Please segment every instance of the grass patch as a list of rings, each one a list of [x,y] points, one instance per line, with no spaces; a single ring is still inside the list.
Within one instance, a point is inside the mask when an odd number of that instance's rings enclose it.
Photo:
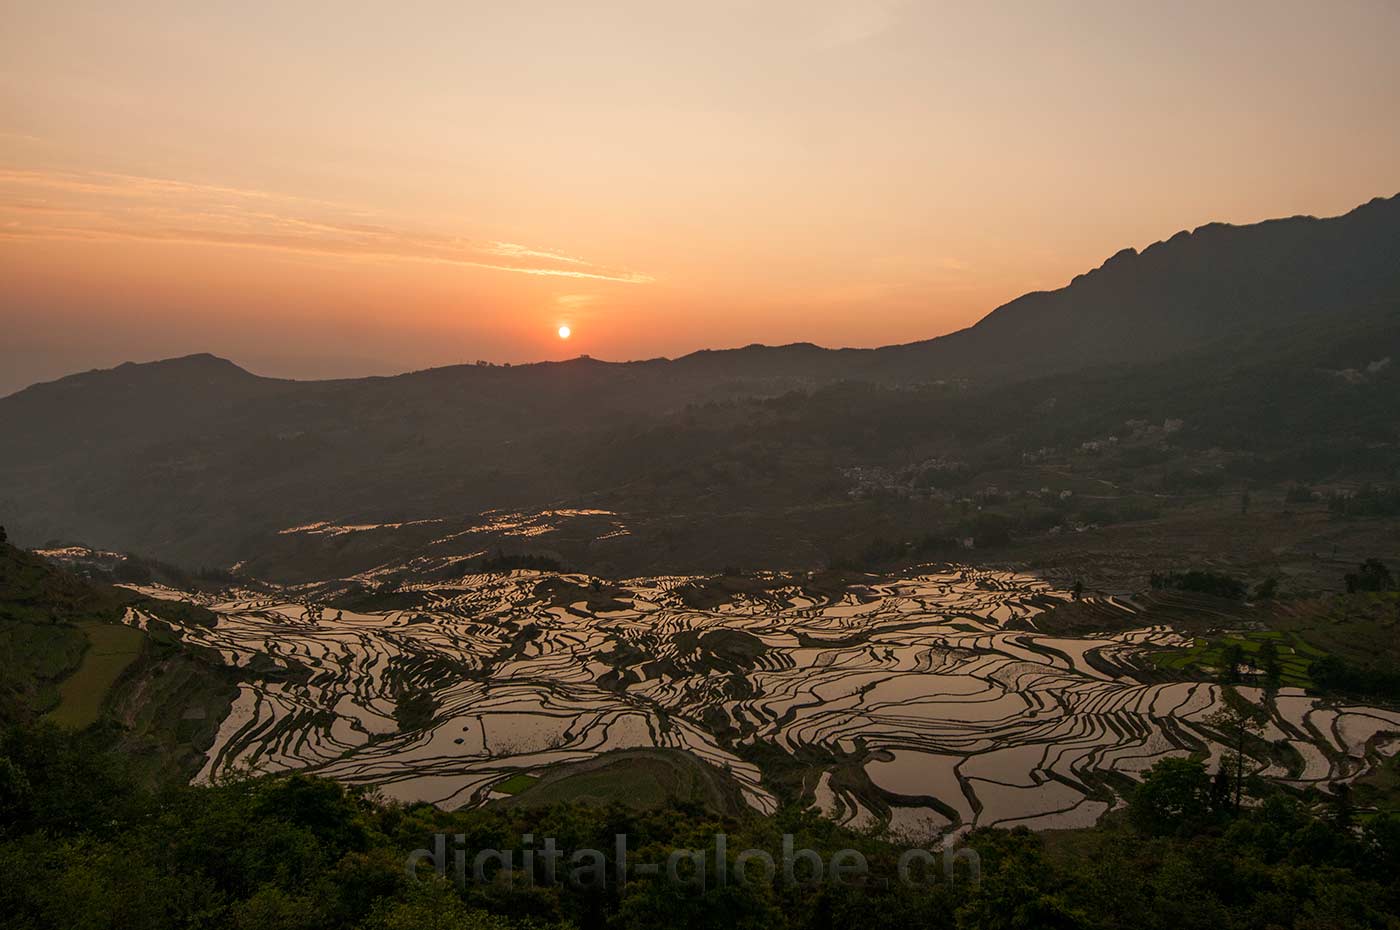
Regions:
[[[580,802],[604,805],[615,802],[634,809],[654,809],[663,806],[669,795],[670,771],[656,772],[651,765],[629,765],[610,766],[601,770],[576,774],[552,783],[531,795],[530,800],[536,803]]]
[[[1358,808],[1369,808],[1381,813],[1400,811],[1400,756],[1392,756],[1385,759],[1372,771],[1358,778],[1353,784],[1351,801]]]
[[[1344,660],[1364,665],[1379,660],[1400,661],[1400,592],[1369,593],[1341,595],[1294,605],[1271,625],[1277,630],[1298,632],[1322,654],[1334,655]]]
[[[511,795],[516,795],[530,787],[538,781],[538,777],[524,773],[517,773],[498,784],[494,786],[494,790]]]
[[[1218,674],[1226,665],[1226,651],[1232,646],[1239,646],[1245,659],[1257,668],[1260,664],[1259,653],[1265,642],[1272,642],[1276,646],[1281,686],[1314,689],[1315,685],[1309,673],[1311,662],[1327,654],[1310,644],[1297,632],[1255,631],[1231,634],[1217,637],[1197,637],[1189,649],[1158,652],[1151,656],[1158,668],[1180,672],[1195,672],[1205,674]]]
[[[616,803],[634,810],[656,810],[673,801],[696,803],[712,811],[734,815],[744,808],[738,788],[724,773],[681,751],[653,749],[613,751],[583,762],[553,768],[538,778],[517,774],[496,788],[502,790],[515,779],[528,778],[533,782],[521,787],[512,797],[496,802],[510,806],[536,807],[562,803],[605,805]]]
[[[1252,616],[1252,623],[1268,627],[1262,630],[1223,632],[1203,630],[1187,650],[1164,650],[1152,654],[1151,661],[1159,668],[1170,672],[1217,677],[1225,662],[1225,650],[1237,645],[1245,658],[1257,667],[1259,651],[1269,641],[1276,647],[1281,674],[1280,685],[1301,687],[1317,693],[1345,694],[1389,702],[1398,699],[1394,683],[1400,675],[1400,592],[1363,592],[1293,600],[1280,600]],[[1339,677],[1338,667],[1348,674]]]
[[[63,726],[79,729],[89,726],[98,719],[106,696],[119,677],[141,652],[144,636],[138,629],[122,624],[86,622],[77,624],[86,637],[88,645],[77,670],[59,685],[59,705],[47,716],[50,721]]]

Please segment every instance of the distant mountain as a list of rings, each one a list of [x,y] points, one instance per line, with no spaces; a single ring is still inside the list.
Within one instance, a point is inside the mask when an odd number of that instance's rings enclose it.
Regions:
[[[254,557],[280,529],[321,521],[382,522],[471,514],[493,508],[543,508],[612,502],[664,514],[697,506],[709,514],[731,513],[730,532],[762,534],[772,527],[771,508],[843,498],[840,467],[957,446],[968,435],[1011,448],[1041,427],[1033,406],[1050,392],[1077,397],[1080,408],[1132,414],[1123,402],[1140,382],[1186,398],[1203,370],[1228,381],[1234,368],[1255,373],[1231,389],[1254,405],[1227,407],[1246,420],[1268,403],[1268,386],[1283,370],[1357,371],[1383,363],[1400,309],[1400,197],[1375,200],[1335,219],[1298,217],[1239,227],[1213,224],[1113,258],[1057,291],[1029,294],[1001,307],[972,327],[937,339],[873,350],[829,350],[806,344],[699,352],[676,359],[613,363],[587,359],[519,366],[454,366],[383,378],[306,382],[259,378],[218,357],[202,355],[74,375],[0,398],[0,521],[28,545],[58,539],[142,552],[195,567]],[[1361,327],[1376,336],[1342,346],[1334,340]],[[892,388],[917,391],[912,402],[878,392]],[[800,419],[815,435],[783,432]],[[867,381],[875,395],[838,386]]]
[[[1378,198],[1337,218],[1292,217],[1239,227],[1215,222],[1149,246],[1140,253],[1129,247],[1057,291],[1030,293],[998,308],[972,327],[936,340],[880,350],[886,364],[897,357],[926,369],[982,380],[1015,380],[1121,362],[1154,361],[1205,346],[1229,336],[1291,326],[1314,317],[1339,316],[1400,298],[1400,197]]]

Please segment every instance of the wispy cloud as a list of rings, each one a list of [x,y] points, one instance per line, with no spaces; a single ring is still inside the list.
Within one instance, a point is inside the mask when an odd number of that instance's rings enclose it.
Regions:
[[[587,264],[580,259],[548,251],[533,249],[513,243],[501,242],[491,243],[489,250],[492,254],[510,257],[544,259],[573,264]]]
[[[325,201],[235,187],[111,173],[77,173],[0,168],[0,239],[127,240],[192,243],[294,252],[383,261],[422,261],[517,274],[641,284],[652,282],[652,277],[629,270],[605,267],[556,250],[417,230],[382,222],[371,212]]]

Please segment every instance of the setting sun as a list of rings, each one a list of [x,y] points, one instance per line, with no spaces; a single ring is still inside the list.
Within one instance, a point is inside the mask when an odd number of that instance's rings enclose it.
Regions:
[[[561,325],[558,329],[558,337],[565,340],[569,339],[571,335],[571,328],[566,325]]]

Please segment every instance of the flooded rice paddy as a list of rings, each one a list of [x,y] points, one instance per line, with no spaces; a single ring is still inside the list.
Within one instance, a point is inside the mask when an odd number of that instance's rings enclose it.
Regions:
[[[685,750],[731,774],[751,806],[769,812],[778,805],[759,761],[775,747],[810,765],[800,787],[807,804],[846,824],[920,837],[977,824],[1048,829],[1090,825],[1120,801],[1121,787],[1162,758],[1196,753],[1214,767],[1224,751],[1207,718],[1223,704],[1219,684],[1140,680],[1145,651],[1190,645],[1169,627],[1135,626],[1133,604],[1106,599],[1097,606],[1123,614],[1123,631],[1069,638],[1036,633],[1035,616],[1069,596],[1028,575],[953,569],[824,595],[797,585],[710,599],[703,609],[681,593],[691,578],[652,578],[610,585],[604,598],[589,577],[526,572],[465,577],[460,583],[426,589],[427,607],[365,614],[262,596],[203,602],[218,615],[215,625],[174,628],[184,641],[216,651],[246,678],[198,779],[303,768],[352,784],[375,784],[389,798],[453,807],[484,802],[507,777],[623,748],[666,747]],[[1268,715],[1268,757],[1249,760],[1255,771],[1281,782],[1322,787],[1357,777],[1399,746],[1400,713],[1332,703],[1287,690],[1270,700],[1258,689],[1240,689]],[[405,696],[427,694],[434,709],[422,720],[404,723],[395,714]],[[132,624],[164,623],[132,610]],[[142,589],[169,598],[178,592]]]

